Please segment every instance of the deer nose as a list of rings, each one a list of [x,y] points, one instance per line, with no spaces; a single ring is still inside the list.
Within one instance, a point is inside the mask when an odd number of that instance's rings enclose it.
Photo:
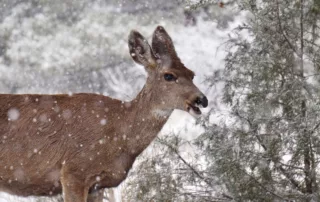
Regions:
[[[208,106],[208,100],[206,96],[202,95],[198,97],[197,97],[195,101],[196,104],[201,105],[205,108],[206,107]]]

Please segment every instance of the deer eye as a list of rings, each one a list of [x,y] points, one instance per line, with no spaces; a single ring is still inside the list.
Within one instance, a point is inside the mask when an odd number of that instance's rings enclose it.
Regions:
[[[175,81],[176,79],[176,77],[172,74],[167,73],[165,74],[164,75],[164,79],[167,81]]]

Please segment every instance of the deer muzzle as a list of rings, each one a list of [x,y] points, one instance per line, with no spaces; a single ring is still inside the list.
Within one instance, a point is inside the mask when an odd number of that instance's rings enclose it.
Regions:
[[[201,114],[201,112],[200,108],[202,107],[204,108],[208,106],[208,101],[207,97],[202,94],[203,95],[198,96],[194,99],[192,101],[190,100],[186,100],[186,111],[190,113],[191,115],[196,116]]]
[[[208,100],[206,96],[202,95],[198,97],[197,97],[195,101],[196,104],[200,106],[200,105],[205,108],[208,106]]]

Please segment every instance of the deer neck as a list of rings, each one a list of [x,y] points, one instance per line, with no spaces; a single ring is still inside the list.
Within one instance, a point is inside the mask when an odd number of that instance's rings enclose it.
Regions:
[[[154,139],[161,130],[171,114],[174,109],[165,109],[161,102],[161,98],[159,95],[146,85],[145,85],[142,90],[138,95],[132,102],[133,112],[130,118],[131,127],[129,132],[130,134],[127,147],[131,154],[135,155],[139,155]]]

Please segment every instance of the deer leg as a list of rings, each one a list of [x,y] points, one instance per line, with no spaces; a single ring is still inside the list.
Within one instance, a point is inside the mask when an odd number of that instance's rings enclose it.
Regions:
[[[104,193],[104,189],[102,189],[97,191],[96,191],[92,193],[89,193],[88,197],[87,202],[103,202]]]
[[[63,196],[64,202],[87,202],[88,194],[88,189],[84,184],[84,182],[82,182],[79,180],[69,175],[67,176],[62,176],[61,181],[62,186],[63,190]]]

